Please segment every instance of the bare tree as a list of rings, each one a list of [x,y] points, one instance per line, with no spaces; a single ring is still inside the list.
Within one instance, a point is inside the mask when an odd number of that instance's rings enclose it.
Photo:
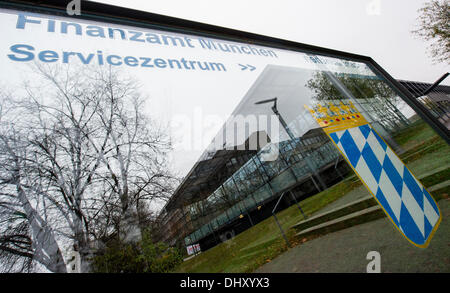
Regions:
[[[126,241],[140,240],[139,216],[156,199],[166,198],[172,190],[173,177],[169,171],[168,160],[170,141],[164,129],[144,114],[144,99],[139,92],[137,82],[114,70],[88,66],[75,68],[35,65],[34,70],[39,81],[38,87],[29,82],[26,87],[26,97],[15,101],[15,107],[21,111],[18,127],[27,135],[20,138],[26,145],[27,154],[18,156],[12,169],[17,170],[18,176],[24,174],[29,182],[29,189],[34,202],[41,203],[41,209],[34,212],[42,231],[47,227],[65,241],[73,244],[80,253],[82,271],[89,271],[90,258],[99,240],[117,235]],[[22,148],[6,144],[7,153],[14,158],[13,154]],[[24,162],[31,167],[21,172]],[[29,205],[24,201],[19,203],[22,209]]]
[[[450,0],[431,0],[424,5],[419,11],[420,15],[418,19],[418,29],[411,31],[417,36],[422,38],[427,41],[430,41],[429,50],[431,56],[435,62],[445,62],[450,65]]]
[[[164,128],[143,114],[144,100],[137,90],[137,86],[134,80],[125,79],[110,71],[105,71],[95,76],[98,82],[106,86],[103,92],[107,93],[105,101],[106,105],[97,113],[103,129],[108,132],[109,138],[106,148],[102,153],[102,160],[106,167],[106,172],[102,173],[103,179],[109,184],[106,193],[116,195],[120,201],[121,214],[119,231],[124,241],[138,241],[141,236],[137,212],[142,201],[146,201],[168,197],[172,190],[172,183],[173,177],[168,170],[167,154],[170,149],[170,141]]]
[[[34,167],[28,160],[31,150],[25,136],[14,128],[14,123],[3,121],[3,113],[0,113],[0,163],[1,167],[0,172],[0,224],[1,233],[0,238],[0,256],[5,262],[3,267],[4,271],[31,271],[33,259],[38,262],[52,272],[66,272],[66,268],[62,254],[57,243],[52,229],[49,224],[40,214],[38,208],[34,207],[33,203],[39,200],[40,192],[44,189],[39,185],[40,179],[36,182],[33,177],[29,177],[29,169]]]

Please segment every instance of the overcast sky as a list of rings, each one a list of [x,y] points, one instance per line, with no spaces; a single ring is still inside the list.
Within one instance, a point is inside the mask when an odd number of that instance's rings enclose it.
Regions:
[[[249,0],[245,1],[241,0],[216,1],[204,0],[170,0],[158,1],[136,0],[131,1],[117,0],[97,0],[106,3],[216,25],[329,48],[340,50],[372,57],[376,61],[395,78],[420,81],[433,82],[450,69],[448,65],[442,64],[434,64],[426,52],[427,43],[420,39],[415,38],[411,33],[417,23],[418,9],[427,1],[421,0],[283,0],[274,1],[262,0],[257,1]],[[445,84],[450,84],[450,79],[446,79]]]

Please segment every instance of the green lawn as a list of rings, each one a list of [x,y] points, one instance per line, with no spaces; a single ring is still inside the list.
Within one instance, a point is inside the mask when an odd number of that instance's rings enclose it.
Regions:
[[[238,235],[229,241],[220,244],[183,263],[175,272],[251,272],[266,262],[272,259],[288,249],[272,216]],[[309,216],[323,207],[343,196],[356,187],[360,185],[360,182],[347,178],[348,179],[332,187],[301,202],[302,209],[308,217]],[[287,233],[291,243],[295,243],[294,232],[288,228],[303,219],[296,205],[294,205],[276,214],[283,228]]]
[[[405,149],[410,149],[422,145],[431,139],[437,138],[436,133],[432,130],[430,126],[426,124],[423,120],[419,119],[411,123],[407,128],[400,131],[395,135],[395,141]]]
[[[420,177],[423,174],[435,172],[436,169],[448,169],[450,166],[450,146],[442,139],[426,124],[421,120],[417,120],[406,130],[402,131],[395,136],[395,140],[406,151],[400,156],[402,161],[406,164],[413,174]]]
[[[265,263],[270,261],[288,249],[273,218],[270,217],[226,242],[218,245],[183,263],[177,268],[176,272],[251,272]],[[450,147],[441,139],[422,121],[413,122],[409,129],[398,134],[395,138],[397,142],[406,151],[400,156],[416,176],[420,177],[425,186],[429,187],[449,179],[450,171]],[[343,181],[324,191],[301,202],[302,209],[309,216],[331,203],[347,194],[362,184],[353,173]],[[298,244],[298,240],[294,238],[295,232],[290,227],[303,219],[297,207],[294,205],[276,214],[292,245]],[[447,196],[450,191],[448,186],[432,192],[435,197]]]

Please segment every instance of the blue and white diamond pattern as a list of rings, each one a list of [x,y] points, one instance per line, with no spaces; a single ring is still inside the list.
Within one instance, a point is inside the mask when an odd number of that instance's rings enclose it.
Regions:
[[[386,144],[372,128],[369,124],[330,133],[330,136],[371,192],[382,206],[387,214],[408,239],[417,245],[422,246],[426,244],[432,231],[437,227],[440,217],[440,212],[434,200],[419,181],[412,174],[394,152]]]

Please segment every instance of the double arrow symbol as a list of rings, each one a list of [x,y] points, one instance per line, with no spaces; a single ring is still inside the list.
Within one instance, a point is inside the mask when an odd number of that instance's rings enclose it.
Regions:
[[[241,66],[241,71],[246,70],[247,68],[251,71],[253,71],[257,68],[253,66],[248,64],[244,65],[240,64],[237,65]]]

